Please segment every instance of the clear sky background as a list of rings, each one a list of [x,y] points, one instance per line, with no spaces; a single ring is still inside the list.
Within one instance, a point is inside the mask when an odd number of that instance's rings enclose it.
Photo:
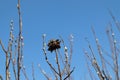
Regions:
[[[74,79],[75,80],[85,80],[85,77],[88,76],[87,67],[86,69],[85,63],[84,54],[82,50],[83,48],[87,48],[87,42],[83,39],[87,36],[91,43],[95,48],[95,45],[93,35],[91,30],[91,26],[93,25],[97,35],[99,37],[101,44],[104,44],[105,49],[107,45],[105,31],[108,24],[108,23],[113,21],[110,15],[109,14],[108,9],[110,9],[118,20],[120,20],[120,0],[21,0],[21,10],[23,23],[23,27],[24,47],[24,64],[26,68],[27,74],[28,75],[30,80],[31,80],[32,70],[31,66],[33,62],[34,63],[36,80],[45,80],[44,76],[41,73],[38,68],[38,64],[40,63],[42,68],[48,73],[49,73],[49,68],[45,61],[44,56],[42,50],[42,34],[46,34],[47,40],[55,38],[59,38],[59,34],[60,35],[62,36],[64,40],[66,45],[69,47],[69,34],[73,34],[74,38],[73,55],[72,65],[76,67],[74,73],[72,74]],[[10,27],[9,27],[11,18],[13,21],[14,19],[14,33],[16,37],[18,34],[18,15],[16,6],[17,4],[17,0],[0,0],[0,38],[5,46],[7,49],[7,47],[9,36]],[[0,72],[4,77],[5,67],[4,69],[5,56],[0,46]],[[24,78],[22,75],[22,79],[24,80]]]

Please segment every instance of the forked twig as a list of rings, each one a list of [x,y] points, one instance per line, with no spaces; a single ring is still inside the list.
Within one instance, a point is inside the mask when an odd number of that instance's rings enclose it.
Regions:
[[[51,79],[46,73],[40,66],[40,63],[38,66],[41,72],[46,78],[47,80],[51,80]]]
[[[65,80],[70,77],[70,76],[73,72],[75,68],[75,67],[71,70],[73,71],[69,71],[71,72],[63,79]]]

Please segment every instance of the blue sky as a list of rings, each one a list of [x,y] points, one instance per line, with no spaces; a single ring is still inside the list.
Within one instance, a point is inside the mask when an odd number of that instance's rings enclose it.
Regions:
[[[108,9],[110,9],[118,20],[120,19],[120,8],[119,10],[120,4],[119,6],[120,1],[118,0],[21,0],[21,5],[23,25],[23,29],[24,45],[25,43],[24,50],[24,65],[26,66],[26,70],[28,74],[28,76],[31,76],[31,65],[33,61],[34,63],[35,68],[36,80],[40,79],[44,80],[44,77],[40,72],[37,66],[40,62],[42,68],[47,72],[47,70],[49,74],[49,68],[45,68],[47,65],[44,59],[44,56],[42,52],[42,34],[46,33],[47,40],[54,38],[59,38],[59,35],[61,35],[65,41],[65,42],[69,47],[69,44],[68,39],[70,34],[73,34],[74,38],[73,59],[72,65],[76,67],[76,68],[73,74],[74,80],[80,80],[78,79],[84,80],[87,75],[88,77],[87,71],[85,68],[85,61],[82,49],[87,48],[87,44],[85,40],[83,38],[88,37],[91,43],[94,47],[94,40],[93,35],[91,30],[91,26],[93,25],[97,35],[100,39],[101,40],[101,44],[103,44],[106,42],[106,38],[105,31],[106,27],[109,22],[112,22],[112,18],[109,14]],[[10,20],[13,19],[14,21],[14,32],[15,36],[17,36],[18,30],[18,17],[16,5],[17,5],[17,0],[0,0],[0,38],[5,46],[6,48],[8,42],[9,34],[10,26],[9,28]],[[1,71],[4,70],[4,65],[5,57],[1,48],[0,49],[0,64],[0,74],[4,74],[5,73]],[[106,44],[102,46],[106,47]]]

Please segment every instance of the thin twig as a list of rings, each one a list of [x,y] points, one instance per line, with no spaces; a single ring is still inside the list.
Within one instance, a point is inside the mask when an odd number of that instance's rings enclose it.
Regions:
[[[17,61],[18,73],[17,72],[18,78],[17,76],[18,80],[20,80],[20,76],[21,64],[21,59],[20,61],[21,57],[21,44],[22,30],[22,21],[21,12],[20,7],[21,9],[20,4],[20,0],[18,0],[17,9],[18,9],[19,23],[19,33],[18,46],[18,56]]]
[[[71,72],[63,79],[66,80],[69,76],[70,78],[70,76],[73,72],[75,68],[75,67],[71,70],[73,71],[69,71]]]
[[[47,80],[51,80],[51,79],[46,73],[40,66],[39,64],[38,66],[41,72],[46,78]]]
[[[113,40],[113,44],[114,56],[114,60],[115,64],[114,62],[114,68],[116,75],[116,79],[119,80],[119,71],[118,58],[118,53],[116,51],[116,41],[114,35],[114,33],[111,27],[112,36]]]
[[[58,75],[59,75],[59,74],[52,65],[48,60],[47,54],[45,49],[46,49],[45,36],[43,34],[43,52],[45,56],[45,59],[50,68]]]
[[[7,52],[4,47],[1,40],[0,39],[0,44],[5,54],[7,54]]]
[[[58,52],[59,51],[55,50],[56,57],[56,61],[58,68],[60,80],[62,80],[61,69],[60,70],[60,65],[58,57]]]
[[[23,73],[25,77],[25,80],[29,80],[27,76],[26,71],[24,66],[21,67],[23,68],[21,68]]]
[[[86,64],[88,71],[90,75],[91,80],[95,80],[95,78],[89,66],[88,62],[86,58],[87,58],[85,54],[86,59],[85,57],[86,63]]]
[[[35,80],[34,69],[34,64],[32,62],[32,74],[33,80]]]
[[[120,24],[116,19],[114,15],[113,15],[111,10],[108,9],[108,11],[114,22],[116,26],[120,33]]]
[[[102,54],[101,47],[98,41],[98,37],[97,39],[96,34],[92,26],[92,31],[95,39],[98,51],[98,53],[99,53],[102,65],[102,69],[104,70],[105,66],[105,62],[104,62]]]

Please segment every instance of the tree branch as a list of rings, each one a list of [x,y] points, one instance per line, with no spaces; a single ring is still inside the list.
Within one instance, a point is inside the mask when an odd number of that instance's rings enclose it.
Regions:
[[[2,48],[5,53],[6,55],[7,53],[7,52],[4,47],[1,40],[0,39],[0,44]]]
[[[71,72],[70,70],[70,73],[63,79],[65,80],[72,74],[75,68],[75,66]]]

